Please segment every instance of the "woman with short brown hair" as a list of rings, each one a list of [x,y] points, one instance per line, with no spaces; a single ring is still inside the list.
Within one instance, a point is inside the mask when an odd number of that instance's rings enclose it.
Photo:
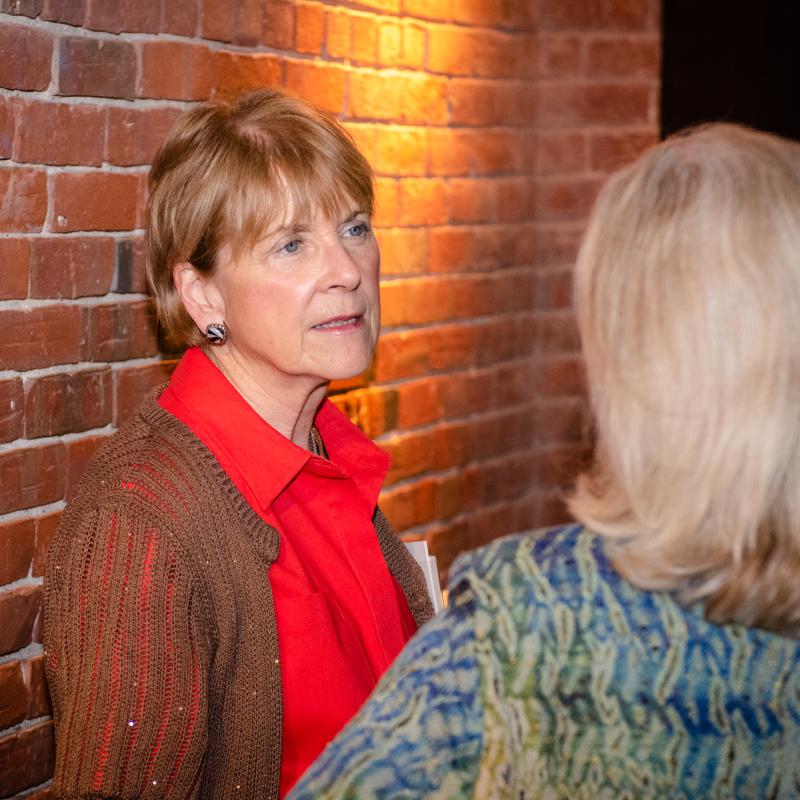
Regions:
[[[376,505],[389,459],[325,398],[328,382],[357,375],[369,366],[379,329],[379,251],[371,226],[373,197],[371,169],[335,119],[298,99],[264,89],[229,104],[204,104],[181,117],[151,167],[147,229],[148,274],[165,338],[179,346],[190,345],[170,379],[100,450],[80,482],[50,549],[45,588],[46,668],[53,701],[57,746],[53,794],[58,797],[276,798],[283,795],[326,743],[355,712],[403,645],[432,612],[421,574]]]

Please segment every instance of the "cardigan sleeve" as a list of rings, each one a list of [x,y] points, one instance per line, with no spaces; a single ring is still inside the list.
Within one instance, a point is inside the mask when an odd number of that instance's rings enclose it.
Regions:
[[[434,797],[461,800],[472,797],[482,749],[482,704],[474,631],[467,616],[450,607],[426,625],[406,647],[358,715],[328,746],[291,792],[286,800],[307,800],[361,798],[379,800],[400,797]]]
[[[44,646],[47,677],[53,703],[56,732],[56,763],[52,789],[54,797],[85,798],[163,798],[194,797],[206,746],[207,678],[211,650],[186,561],[174,550],[168,526],[161,527],[129,509],[111,504],[68,515],[50,548],[45,584]]]

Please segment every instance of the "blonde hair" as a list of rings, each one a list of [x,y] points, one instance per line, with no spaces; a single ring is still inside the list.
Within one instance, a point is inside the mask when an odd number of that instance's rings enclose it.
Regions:
[[[203,342],[202,336],[185,310],[176,291],[171,270],[178,263],[189,262],[201,273],[213,273],[219,249],[229,245],[235,255],[252,246],[268,229],[306,221],[317,211],[331,217],[344,210],[373,213],[373,172],[347,132],[332,116],[300,99],[276,89],[261,89],[242,96],[232,103],[218,102],[198,106],[181,116],[158,151],[150,172],[146,232],[147,274],[166,341],[179,347]]]
[[[587,526],[611,538],[610,555],[621,573],[639,587],[676,591],[683,602],[704,601],[706,616],[715,622],[735,621],[792,635],[800,633],[800,144],[735,125],[713,124],[678,135],[648,150],[637,162],[611,177],[597,200],[576,265],[576,308],[599,435],[593,468],[580,477],[569,505],[573,514]]]

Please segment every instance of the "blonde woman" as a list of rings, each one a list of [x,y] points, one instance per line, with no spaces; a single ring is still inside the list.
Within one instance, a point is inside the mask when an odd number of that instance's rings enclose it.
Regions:
[[[459,560],[451,576],[450,608],[410,643],[354,722],[331,744],[292,793],[292,798],[617,798],[794,798],[800,795],[800,260],[800,144],[732,125],[713,125],[668,139],[609,180],[597,201],[576,266],[576,303],[598,433],[595,467],[579,480],[570,506],[579,524],[503,539]]]

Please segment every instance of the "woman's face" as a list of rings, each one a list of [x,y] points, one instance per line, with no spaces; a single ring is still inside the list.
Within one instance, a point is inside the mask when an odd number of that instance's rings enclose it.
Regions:
[[[355,209],[332,220],[319,215],[303,224],[269,232],[248,252],[234,260],[228,247],[221,250],[216,270],[210,280],[218,296],[220,317],[229,329],[229,341],[214,353],[227,362],[235,361],[240,369],[244,369],[267,390],[305,388],[356,375],[368,368],[380,328],[379,251],[368,214]]]

